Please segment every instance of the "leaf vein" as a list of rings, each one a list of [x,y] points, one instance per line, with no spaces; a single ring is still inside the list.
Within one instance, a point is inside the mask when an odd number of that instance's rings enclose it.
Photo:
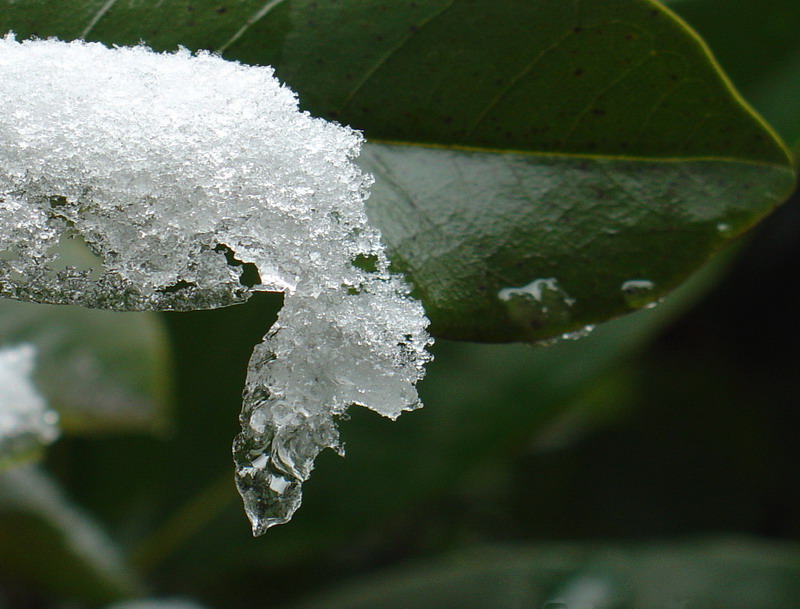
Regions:
[[[378,60],[370,69],[366,71],[362,77],[356,84],[345,99],[339,109],[340,114],[350,105],[357,94],[363,87],[391,57],[409,42],[422,28],[427,26],[433,21],[439,17],[453,6],[456,0],[451,0],[440,9],[418,24],[414,31],[409,31],[399,43],[390,49],[383,55]]]
[[[94,15],[80,36],[81,39],[85,39],[88,34],[92,31],[100,20],[106,15],[109,10],[118,0],[107,0]]]

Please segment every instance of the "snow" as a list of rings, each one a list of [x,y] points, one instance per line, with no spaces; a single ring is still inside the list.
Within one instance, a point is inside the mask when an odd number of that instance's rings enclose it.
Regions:
[[[35,450],[40,446],[54,441],[58,437],[57,415],[47,407],[45,401],[34,387],[30,377],[34,369],[35,351],[31,345],[23,344],[0,349],[0,464]]]
[[[94,42],[17,41],[10,34],[0,41],[0,212],[0,297],[121,310],[183,310],[220,307],[245,301],[254,290],[285,292],[285,304],[277,323],[252,354],[244,395],[241,435],[234,442],[237,482],[256,534],[289,519],[300,503],[300,486],[312,470],[315,454],[327,447],[340,448],[334,419],[354,403],[393,418],[420,405],[415,386],[429,358],[425,313],[401,277],[390,273],[378,231],[369,225],[363,207],[372,180],[352,163],[363,143],[359,132],[299,112],[296,96],[274,78],[272,68],[245,66],[208,53],[155,53],[144,47],[110,49]],[[66,237],[81,240],[96,257],[97,268],[75,268],[59,258],[59,245]],[[248,265],[259,273],[254,286],[243,280],[242,270]],[[375,270],[364,270],[357,260],[373,260]]]

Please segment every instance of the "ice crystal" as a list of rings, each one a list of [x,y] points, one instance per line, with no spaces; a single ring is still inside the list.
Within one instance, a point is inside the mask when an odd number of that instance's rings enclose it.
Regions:
[[[295,95],[274,78],[272,68],[245,66],[208,53],[155,53],[144,47],[109,49],[97,43],[46,41],[18,42],[10,34],[0,44],[0,295],[39,302],[68,303],[120,310],[179,310],[218,307],[244,301],[253,290],[282,291],[287,296],[277,324],[254,351],[248,370],[240,434],[234,445],[238,485],[256,534],[289,519],[300,502],[300,483],[308,477],[315,455],[325,447],[340,447],[334,419],[351,404],[360,404],[392,418],[419,405],[415,387],[429,358],[425,314],[401,278],[390,273],[378,232],[368,224],[363,206],[372,179],[353,164],[363,141],[357,131],[300,113]],[[66,238],[80,239],[97,257],[97,268],[77,268],[58,260],[59,245]],[[254,282],[242,279],[246,266],[258,274]]]
[[[33,386],[30,378],[34,367],[34,348],[26,344],[0,349],[0,464],[31,451],[44,444],[50,443],[58,436],[57,415],[47,407],[45,401]]]

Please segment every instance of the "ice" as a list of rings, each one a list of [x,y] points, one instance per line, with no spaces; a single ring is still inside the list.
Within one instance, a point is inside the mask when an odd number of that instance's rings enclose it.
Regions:
[[[68,303],[119,310],[181,310],[220,307],[245,301],[253,290],[285,292],[285,303],[277,324],[253,352],[244,393],[242,432],[234,444],[237,482],[256,534],[289,519],[300,503],[300,484],[309,476],[315,455],[325,447],[340,448],[334,419],[351,404],[360,404],[391,418],[420,405],[415,386],[429,357],[425,313],[401,278],[390,273],[378,232],[368,224],[363,206],[372,180],[352,163],[363,143],[359,132],[299,112],[296,96],[274,78],[272,68],[244,66],[205,52],[157,54],[144,47],[109,49],[95,42],[17,41],[9,34],[0,46],[0,295],[39,302]],[[96,256],[98,268],[69,266],[58,255],[65,239],[77,239]],[[253,283],[244,279],[245,267],[258,275]]]
[[[31,345],[24,344],[0,349],[0,466],[5,461],[11,461],[55,440],[58,435],[57,414],[49,409],[44,400],[34,387],[30,378],[34,368],[35,350]]]

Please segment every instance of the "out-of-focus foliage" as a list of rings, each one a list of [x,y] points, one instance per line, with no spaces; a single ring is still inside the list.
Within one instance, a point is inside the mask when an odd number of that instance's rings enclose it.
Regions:
[[[171,380],[167,341],[163,324],[156,315],[138,313],[123,315],[80,307],[31,304],[0,298],[0,339],[5,344],[30,343],[36,347],[35,381],[51,407],[58,411],[60,428],[69,433],[96,433],[138,429],[156,431],[166,425]]]
[[[800,550],[792,546],[787,547],[742,539],[713,539],[655,545],[637,544],[564,543],[527,546],[476,546],[468,552],[395,570],[367,578],[363,582],[293,605],[293,609],[482,609],[529,609],[536,606],[545,609],[593,608],[624,609],[680,609],[694,606],[706,609],[781,609],[792,606],[800,596]]]

